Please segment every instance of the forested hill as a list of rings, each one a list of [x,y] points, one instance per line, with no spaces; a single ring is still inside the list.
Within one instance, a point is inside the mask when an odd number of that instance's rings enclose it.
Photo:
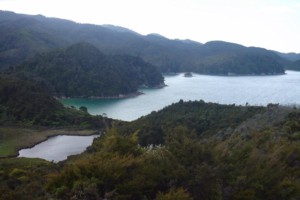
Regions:
[[[86,43],[79,43],[63,49],[40,54],[26,62],[8,71],[20,77],[30,79],[42,79],[48,86],[48,91],[53,91],[55,96],[80,97],[106,97],[110,96],[117,97],[120,95],[127,95],[132,93],[136,93],[139,86],[144,85],[150,87],[155,87],[163,85],[164,81],[162,76],[154,66],[137,57],[126,55],[107,56],[101,53],[97,48],[90,44]]]
[[[284,117],[292,109],[288,108],[279,108],[270,104],[268,108],[260,106],[246,106],[222,105],[215,103],[206,103],[203,101],[193,101],[185,102],[181,101],[171,105],[159,111],[154,111],[150,114],[144,117],[139,118],[131,123],[120,126],[118,130],[125,135],[131,133],[138,131],[139,141],[141,145],[158,144],[163,144],[168,134],[172,133],[177,127],[183,127],[189,131],[194,132],[198,138],[217,137],[225,137],[228,135],[232,134],[239,125],[255,116],[258,120],[255,124],[250,123],[243,128],[245,135],[249,130],[246,129],[255,129],[262,126],[260,123],[264,124],[265,121],[269,122],[268,126],[272,126],[276,122]],[[268,115],[275,115],[273,116],[268,118]]]
[[[286,59],[281,57],[275,52],[260,48],[249,48],[239,45],[220,41],[210,42],[203,44],[188,40],[171,40],[156,34],[152,34],[144,36],[125,28],[108,25],[103,26],[86,24],[79,24],[71,21],[52,18],[47,18],[40,15],[36,16],[16,14],[11,12],[0,11],[0,68],[7,68],[8,66],[18,64],[38,53],[56,48],[65,47],[82,41],[91,43],[105,54],[128,54],[140,57],[146,61],[159,67],[160,72],[178,72],[189,71],[207,74],[223,75],[234,74],[248,75],[249,74],[277,74],[285,72],[282,67],[290,62]]]
[[[66,108],[58,101],[51,96],[36,84],[27,80],[23,80],[12,76],[0,75],[0,125],[15,126],[25,126],[30,128],[35,126],[58,127],[67,127],[100,129],[99,128],[105,129],[112,120],[97,116],[91,116],[84,109],[80,111],[72,108]]]
[[[285,67],[285,69],[293,70],[300,71],[300,60],[296,60],[298,61],[295,61]]]
[[[275,53],[281,57],[289,60],[293,62],[294,61],[300,60],[300,53],[284,53],[276,52],[275,50]]]

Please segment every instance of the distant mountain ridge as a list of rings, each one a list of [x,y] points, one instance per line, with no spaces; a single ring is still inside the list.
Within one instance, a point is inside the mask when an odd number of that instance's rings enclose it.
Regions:
[[[286,53],[274,52],[277,54],[281,57],[287,59],[291,61],[295,61],[300,60],[300,53]]]
[[[229,73],[241,75],[256,74],[280,74],[284,72],[283,66],[289,64],[290,61],[277,54],[272,51],[260,48],[248,48],[241,45],[219,41],[210,42],[203,44],[188,40],[172,40],[153,34],[144,36],[125,28],[111,25],[103,25],[79,24],[71,21],[53,18],[47,18],[40,15],[35,16],[29,15],[17,14],[10,12],[0,11],[0,68],[6,68],[12,65],[19,64],[38,53],[68,46],[80,42],[87,42],[92,44],[105,54],[128,54],[140,57],[146,61],[158,67],[161,72],[178,72],[191,71],[204,74],[225,75]]]

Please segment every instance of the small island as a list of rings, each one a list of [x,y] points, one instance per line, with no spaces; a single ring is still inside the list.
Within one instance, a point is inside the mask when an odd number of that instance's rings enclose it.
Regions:
[[[192,77],[193,76],[191,72],[186,72],[185,74],[184,72],[184,77]]]

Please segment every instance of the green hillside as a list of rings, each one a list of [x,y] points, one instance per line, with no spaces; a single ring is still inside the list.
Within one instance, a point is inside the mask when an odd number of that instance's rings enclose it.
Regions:
[[[0,124],[7,126],[14,126],[14,125],[31,127],[32,126],[64,127],[91,128],[97,129],[98,128],[106,128],[106,121],[100,116],[96,117],[92,116],[85,112],[70,108],[66,108],[59,102],[36,85],[29,81],[25,81],[15,77],[0,75]]]
[[[286,66],[285,65],[285,69],[290,70],[300,71],[300,60],[296,60],[298,61],[295,61],[290,64]]]
[[[114,56],[107,56],[103,54],[95,47],[87,43],[79,43],[66,48],[38,55],[17,67],[10,69],[10,73],[14,73],[21,77],[29,79],[35,76],[43,80],[49,87],[47,88],[54,90],[54,95],[58,96],[77,97],[119,97],[119,95],[126,95],[137,92],[138,87],[142,85],[150,87],[155,87],[162,86],[164,81],[162,76],[155,67],[148,63],[145,63],[141,58],[126,55]],[[28,73],[32,75],[28,78]]]
[[[194,131],[198,137],[212,136],[218,134],[225,133],[232,129],[236,128],[242,122],[256,114],[265,112],[266,108],[249,106],[249,107],[230,105],[221,105],[214,103],[205,103],[204,101],[186,102],[180,101],[179,103],[173,104],[157,112],[154,112],[131,123],[119,126],[118,131],[126,135],[138,131],[139,141],[144,147],[151,144],[163,144],[165,139],[166,135],[177,127],[185,127],[190,131]]]

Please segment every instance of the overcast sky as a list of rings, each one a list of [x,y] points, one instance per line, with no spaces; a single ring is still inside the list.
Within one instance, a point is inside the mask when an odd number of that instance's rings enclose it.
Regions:
[[[253,46],[262,47],[283,52],[295,52],[300,53],[300,0],[0,0],[0,10],[7,10],[19,13],[32,14],[40,14],[50,17],[54,17],[68,19],[81,23],[104,24],[111,24],[125,27],[142,34],[157,33],[171,39],[191,39],[203,43],[213,40],[220,40],[237,43],[247,46]]]

